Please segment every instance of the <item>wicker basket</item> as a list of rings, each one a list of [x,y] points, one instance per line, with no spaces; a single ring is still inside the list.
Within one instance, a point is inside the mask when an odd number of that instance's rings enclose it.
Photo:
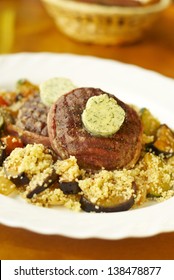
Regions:
[[[83,3],[70,0],[42,0],[48,12],[54,19],[57,25],[61,31],[70,37],[80,41],[91,43],[114,45],[112,44],[124,44],[134,42],[140,39],[158,17],[163,10],[171,3],[171,0],[162,0],[158,3],[143,7],[129,7],[107,6]]]

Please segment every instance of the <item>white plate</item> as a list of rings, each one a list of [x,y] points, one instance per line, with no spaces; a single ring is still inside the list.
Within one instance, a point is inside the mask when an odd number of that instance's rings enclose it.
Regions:
[[[117,96],[119,98],[128,103],[132,103],[141,107],[147,107],[162,121],[174,126],[173,119],[174,93],[174,81],[151,71],[148,71],[135,66],[123,64],[110,60],[101,59],[93,57],[87,57],[64,54],[34,53],[36,54],[22,53],[23,54],[5,55],[0,55],[0,88],[12,89],[16,81],[22,78],[26,78],[37,84],[51,77],[57,76],[70,78],[77,86],[87,86],[98,87]],[[78,213],[63,208],[51,209],[42,208],[28,204],[24,201],[19,199],[7,197],[0,195],[0,223],[14,227],[19,227],[43,234],[57,234],[75,238],[90,238],[94,237],[108,239],[119,239],[129,237],[145,237],[164,232],[174,231],[174,219],[170,216],[174,211],[174,198],[161,203],[125,212],[113,213],[105,213],[99,214],[82,212]]]

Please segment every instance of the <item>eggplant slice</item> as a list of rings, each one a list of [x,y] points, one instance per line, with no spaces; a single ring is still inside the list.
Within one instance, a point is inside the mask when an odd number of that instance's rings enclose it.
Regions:
[[[78,184],[78,182],[74,181],[72,182],[59,182],[59,186],[61,190],[62,190],[64,194],[76,194],[80,192],[81,190]]]
[[[123,198],[120,199],[120,202],[118,198],[115,199],[115,203],[113,198],[112,201],[111,201],[107,203],[100,205],[95,204],[90,201],[84,196],[81,197],[80,201],[81,205],[81,209],[85,211],[86,212],[94,212],[99,213],[103,212],[107,213],[116,212],[126,211],[130,209],[134,204],[134,195],[136,192],[137,187],[136,186],[135,182],[132,183],[132,188],[134,191],[130,198],[123,200]]]
[[[0,165],[1,167],[6,156],[5,149],[4,145],[0,139]]]
[[[6,160],[5,159],[3,166],[6,177],[17,186],[17,187],[26,185],[28,184],[30,180],[29,179],[25,173],[26,172],[20,172],[22,173],[16,172],[18,171],[11,167],[10,167],[6,164]],[[7,160],[8,162],[8,159]]]
[[[14,183],[17,187],[28,185],[28,184],[30,181],[26,174],[24,172],[20,174],[19,174],[15,177],[16,176],[12,177],[11,175],[10,180],[10,181]]]
[[[132,195],[129,199],[119,203],[112,206],[99,206],[95,204],[94,204],[87,199],[83,195],[80,200],[82,210],[84,210],[86,212],[94,212],[99,213],[104,212],[108,213],[113,212],[117,212],[126,211],[130,209],[134,204],[134,198]]]
[[[51,173],[45,174],[44,174],[43,178],[42,176],[42,180],[40,180],[38,184],[37,180],[34,182],[32,182],[32,190],[29,191],[26,197],[30,199],[36,194],[36,195],[39,194],[45,190],[50,187],[57,181],[59,176],[56,173],[55,169],[53,167],[50,172]]]

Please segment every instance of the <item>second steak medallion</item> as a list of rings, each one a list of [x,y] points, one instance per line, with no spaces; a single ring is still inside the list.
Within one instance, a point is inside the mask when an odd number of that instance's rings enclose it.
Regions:
[[[17,118],[16,125],[22,129],[25,130],[44,136],[48,136],[47,125],[47,115],[49,108],[46,106],[41,102],[39,93],[36,94],[31,96],[23,105],[19,111]]]

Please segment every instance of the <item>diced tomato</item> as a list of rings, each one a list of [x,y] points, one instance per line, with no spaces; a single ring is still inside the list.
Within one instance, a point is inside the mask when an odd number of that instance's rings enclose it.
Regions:
[[[18,137],[13,136],[9,135],[8,136],[2,137],[1,140],[4,144],[6,148],[5,149],[7,157],[9,155],[10,155],[11,152],[16,148],[23,148],[24,146],[20,138]]]
[[[1,96],[0,97],[0,106],[8,106],[9,105],[7,101]]]

